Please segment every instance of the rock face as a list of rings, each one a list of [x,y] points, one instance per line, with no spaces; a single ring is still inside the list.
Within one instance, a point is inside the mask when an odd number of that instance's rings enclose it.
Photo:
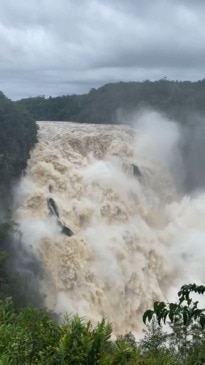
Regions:
[[[137,165],[133,164],[131,165],[133,169],[133,175],[136,177],[141,177],[142,175]]]
[[[58,219],[59,217],[59,212],[56,204],[53,198],[48,198],[47,202],[50,215],[55,215]]]
[[[48,198],[47,201],[47,203],[50,215],[54,215],[56,217],[58,225],[61,227],[62,233],[70,237],[71,236],[74,234],[70,228],[65,226],[61,221],[59,215],[59,211],[57,206],[53,198]],[[50,192],[50,187],[49,190]]]
[[[67,227],[61,223],[60,224],[62,228],[62,233],[68,236],[69,237],[74,235],[74,233],[72,231],[69,227]]]

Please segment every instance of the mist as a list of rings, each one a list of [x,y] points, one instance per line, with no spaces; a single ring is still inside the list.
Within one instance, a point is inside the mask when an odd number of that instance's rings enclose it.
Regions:
[[[192,195],[203,190],[205,186],[205,170],[204,166],[205,152],[205,130],[204,117],[199,113],[189,111],[189,115],[184,116],[183,121],[179,122],[170,118],[164,113],[156,111],[150,108],[141,108],[131,111],[118,111],[117,116],[117,123],[124,124],[124,121],[133,128],[139,130],[140,138],[140,143],[138,139],[137,148],[141,148],[138,144],[145,145],[147,151],[150,149],[149,159],[158,154],[158,158],[169,164],[169,168],[174,176],[176,185],[178,190],[182,194]]]

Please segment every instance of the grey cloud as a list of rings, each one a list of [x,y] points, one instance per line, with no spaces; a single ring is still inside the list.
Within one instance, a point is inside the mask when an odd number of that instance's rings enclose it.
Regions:
[[[157,0],[153,2],[136,0],[86,0],[82,1],[78,0],[30,0],[18,2],[14,0],[0,0],[0,69],[1,89],[12,98],[17,98],[40,94],[51,95],[57,95],[69,93],[83,93],[106,82],[149,79],[153,80],[166,76],[173,79],[197,79],[204,78],[205,38],[205,2],[201,0],[196,1],[182,0]]]

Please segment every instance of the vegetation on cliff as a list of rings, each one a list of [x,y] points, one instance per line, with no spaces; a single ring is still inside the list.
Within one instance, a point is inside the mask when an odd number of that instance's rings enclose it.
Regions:
[[[30,151],[33,147],[37,140],[37,126],[34,120],[31,116],[29,112],[21,105],[16,104],[4,96],[4,94],[0,92],[0,167],[1,183],[5,182],[10,183],[14,178],[18,177],[26,166]]]
[[[4,299],[8,296],[12,295],[16,306],[22,305],[28,302],[27,295],[23,295],[23,285],[19,277],[13,269],[13,258],[15,250],[13,246],[12,237],[12,231],[15,227],[12,221],[12,214],[11,210],[13,197],[12,194],[12,186],[21,175],[22,171],[25,169],[30,152],[37,140],[37,126],[34,120],[26,109],[22,106],[16,104],[10,100],[0,91],[0,299]]]

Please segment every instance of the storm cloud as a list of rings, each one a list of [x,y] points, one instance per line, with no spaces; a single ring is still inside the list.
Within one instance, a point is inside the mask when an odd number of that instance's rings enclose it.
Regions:
[[[192,1],[186,0],[158,0],[154,1],[110,0],[31,0],[15,2],[17,0],[0,0],[0,73],[1,85],[0,90],[13,99],[38,95],[57,95],[88,92],[90,88],[99,86],[108,82],[155,80],[165,77],[175,80],[196,80],[204,78],[205,40],[205,2],[201,0]]]

